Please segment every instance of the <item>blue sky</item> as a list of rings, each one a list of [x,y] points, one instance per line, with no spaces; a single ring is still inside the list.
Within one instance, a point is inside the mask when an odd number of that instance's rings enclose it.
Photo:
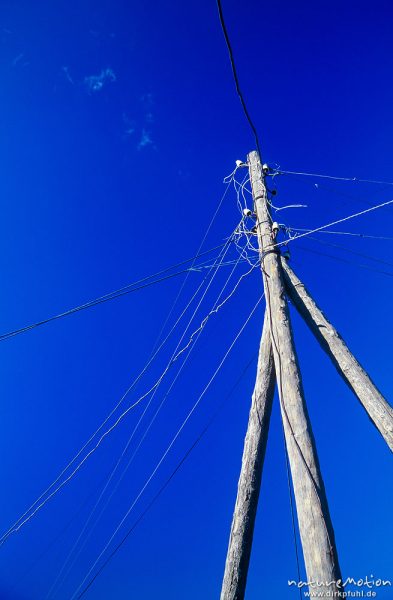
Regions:
[[[255,145],[236,96],[215,2],[18,2],[1,2],[1,95],[0,260],[2,279],[0,334],[66,310],[194,255],[224,191],[223,180]],[[278,2],[269,4],[226,0],[224,9],[244,93],[259,133],[264,160],[285,170],[393,181],[392,157],[393,117],[391,6],[389,2]],[[1,531],[6,531],[58,474],[100,424],[147,361],[183,280],[179,277],[0,342],[1,434]],[[255,371],[253,363],[228,401],[227,395],[257,350],[263,315],[262,304],[117,538],[128,529],[224,400],[226,404],[175,478],[85,596],[92,599],[127,598],[186,600],[218,598]],[[393,534],[390,513],[393,497],[391,457],[387,447],[298,316],[293,312],[293,324],[306,395],[326,486],[343,575],[360,578],[369,575],[393,579],[390,543]],[[393,241],[323,234],[291,244],[292,264],[387,398],[392,398],[391,365]],[[40,600],[46,597],[96,501],[103,478],[109,474],[143,409],[143,404],[128,415],[66,487],[0,548],[0,597],[9,600]],[[263,290],[260,275],[256,271],[242,282],[233,298],[209,322],[135,460],[62,585],[50,596],[60,600],[71,598],[208,381]],[[297,578],[281,427],[276,401],[272,418],[246,598],[296,598],[286,579]],[[276,177],[277,205],[306,204],[308,208],[283,210],[279,219],[288,226],[310,229],[393,198],[393,187],[289,176]],[[340,225],[336,230],[392,237],[393,209],[388,207]],[[234,189],[229,190],[203,248],[221,245],[239,221]],[[128,400],[134,400],[155,382],[176,344],[181,327]],[[196,317],[194,330],[209,310],[231,269],[221,268]],[[203,279],[203,273],[190,273],[167,327],[171,325]],[[176,370],[160,390],[153,406],[158,406]],[[240,264],[227,291],[248,268]],[[391,598],[391,590],[379,591],[380,600]],[[381,263],[355,255],[351,251],[377,258]],[[321,241],[345,247],[322,246]]]

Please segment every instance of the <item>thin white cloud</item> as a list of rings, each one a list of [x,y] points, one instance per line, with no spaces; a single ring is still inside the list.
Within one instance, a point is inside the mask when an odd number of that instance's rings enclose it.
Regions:
[[[125,126],[124,133],[124,137],[127,138],[131,136],[136,133],[137,126],[135,121],[129,117],[128,113],[123,112],[122,118]]]
[[[67,81],[73,85],[74,85],[75,82],[74,81],[70,74],[69,69],[67,66],[63,66],[62,69],[62,70]]]
[[[13,59],[12,63],[14,67],[23,59],[24,55],[24,53],[20,53]]]
[[[144,149],[149,147],[157,151],[157,147],[153,139],[152,129],[155,119],[152,109],[154,102],[154,98],[152,93],[146,93],[138,97],[139,99],[140,109],[134,108],[139,114],[139,118],[135,118],[124,112],[122,116],[125,127],[123,135],[124,139],[130,138],[133,135],[133,142],[135,145],[136,150],[141,151]]]
[[[154,145],[153,141],[150,134],[147,130],[143,129],[142,132],[140,140],[138,144],[137,149],[140,150],[149,146]]]
[[[101,91],[105,84],[109,82],[112,82],[116,81],[116,76],[112,69],[108,68],[103,69],[99,75],[92,75],[84,77],[84,82],[90,93],[91,92],[96,92]]]

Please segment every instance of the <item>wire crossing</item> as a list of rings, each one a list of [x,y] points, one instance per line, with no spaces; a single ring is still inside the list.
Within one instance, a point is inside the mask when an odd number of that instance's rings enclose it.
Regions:
[[[190,346],[187,354],[169,388],[165,394],[153,416],[145,430],[143,435],[125,467],[115,486],[107,499],[96,520],[75,556],[66,574],[67,574],[72,567],[110,501],[144,441],[149,431],[171,392],[177,380],[188,361],[193,349],[210,317],[215,314],[227,303],[237,290],[241,282],[246,276],[250,274],[254,267],[246,273],[242,274],[230,293],[220,302],[222,296],[234,272],[240,261],[239,257],[224,284],[211,310],[191,336],[193,342]],[[133,430],[100,495],[69,555],[66,560],[67,563],[71,555],[75,550],[94,514],[103,495],[114,476],[132,441],[136,432],[153,400],[157,393],[159,385],[154,390],[139,419]],[[188,324],[179,341],[170,359],[169,363],[174,359],[199,308],[217,274],[217,270],[215,270],[212,277],[190,319]]]
[[[146,489],[155,475],[194,412],[205,395],[218,374],[230,353],[263,299],[262,294],[254,306],[243,324],[228,348],[216,369],[189,412],[185,418],[155,467],[137,495],[124,516],[109,539],[104,548],[99,555],[85,577],[72,596],[71,600],[82,597],[79,593],[83,586],[106,551],[123,524]]]
[[[220,405],[207,424],[184,454],[174,469],[165,481],[140,515],[135,521],[124,536],[111,552],[98,570],[78,596],[78,600],[85,595],[85,594],[128,539],[136,528],[159,498],[168,486],[177,473],[193,451],[213,424],[243,379],[249,369],[256,359],[258,355],[254,355],[252,359],[247,364],[227,396]]]
[[[141,372],[137,378],[126,391],[116,406],[83,447],[64,469],[52,484],[47,489],[18,520],[0,539],[0,545],[4,544],[8,537],[13,533],[18,531],[52,498],[73,478],[93,453],[97,450],[104,440],[120,423],[129,413],[159,387],[162,381],[173,365],[186,350],[194,343],[196,335],[204,328],[210,317],[218,311],[235,292],[240,282],[247,274],[251,273],[254,267],[246,274],[242,276],[228,297],[212,310],[209,313],[202,321],[200,325],[191,335],[188,341],[170,360],[158,379],[151,387],[120,414],[108,429],[104,431],[92,447],[83,457],[66,478],[60,481],[62,477],[93,440],[117,409],[142,375],[145,369]],[[218,265],[223,261],[231,243],[232,235],[226,243],[226,249],[221,253],[221,257]],[[50,491],[58,481],[60,483],[54,490]],[[212,277],[214,278],[217,269]],[[211,282],[208,285],[210,288]]]
[[[393,204],[393,200],[390,200],[371,207],[362,211],[357,212],[342,218],[308,231],[300,234],[282,242],[276,243],[274,247],[279,247],[287,244],[296,240],[306,237],[335,225],[363,215],[379,209],[386,206]]]
[[[190,262],[194,263],[197,258],[211,253],[218,249],[222,249],[226,244],[219,245],[204,252],[198,254],[193,257],[164,269],[156,273],[143,278],[88,302],[42,320],[0,335],[0,341],[2,341],[26,332],[46,324],[63,318],[87,309],[120,297],[165,281],[182,274],[197,271],[207,263],[204,263],[184,269],[160,278],[158,276]]]

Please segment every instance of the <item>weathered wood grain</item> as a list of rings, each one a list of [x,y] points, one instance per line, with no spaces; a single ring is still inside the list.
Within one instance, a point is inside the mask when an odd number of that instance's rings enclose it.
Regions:
[[[276,250],[271,230],[271,218],[268,211],[266,191],[260,160],[257,152],[252,152],[248,158],[251,182],[257,220],[257,228],[268,314],[270,323],[275,369],[279,391],[281,411],[294,489],[301,540],[308,581],[317,581],[323,585],[319,590],[321,597],[331,597],[338,588],[335,582],[341,579],[332,525],[313,435],[304,396],[301,378],[294,346],[280,258]]]
[[[393,410],[366,372],[352,354],[340,335],[324,315],[308,292],[306,288],[283,258],[282,265],[287,292],[298,311],[316,337],[321,346],[331,359],[337,370],[347,384],[356,395],[373,423],[382,435],[389,447],[393,452]]]
[[[247,431],[244,446],[241,470],[228,548],[221,594],[221,600],[240,600],[244,598],[256,516],[271,413],[275,387],[275,375],[268,317],[265,315],[263,330],[259,352],[256,382],[253,393]]]

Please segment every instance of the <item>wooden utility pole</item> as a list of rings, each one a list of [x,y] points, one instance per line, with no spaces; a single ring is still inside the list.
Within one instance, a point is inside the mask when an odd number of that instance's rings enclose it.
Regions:
[[[265,313],[265,318],[259,352],[256,382],[253,395],[243,453],[241,472],[238,484],[238,489],[228,548],[221,594],[221,600],[240,600],[244,599],[256,515],[271,413],[275,387],[275,378],[269,320]]]
[[[370,418],[393,452],[393,410],[348,348],[338,332],[325,317],[312,298],[303,284],[283,258],[282,264],[287,292],[293,303],[316,337],[321,346],[332,360],[337,370],[344,380],[356,395]]]
[[[322,597],[331,597],[338,588],[334,582],[341,579],[333,531],[323,482],[304,396],[293,339],[280,259],[276,249],[272,230],[262,166],[257,152],[251,152],[248,157],[251,184],[257,221],[257,230],[267,309],[270,325],[275,368],[278,386],[283,423],[295,494],[300,533],[308,581],[318,582],[322,587],[317,588]]]

